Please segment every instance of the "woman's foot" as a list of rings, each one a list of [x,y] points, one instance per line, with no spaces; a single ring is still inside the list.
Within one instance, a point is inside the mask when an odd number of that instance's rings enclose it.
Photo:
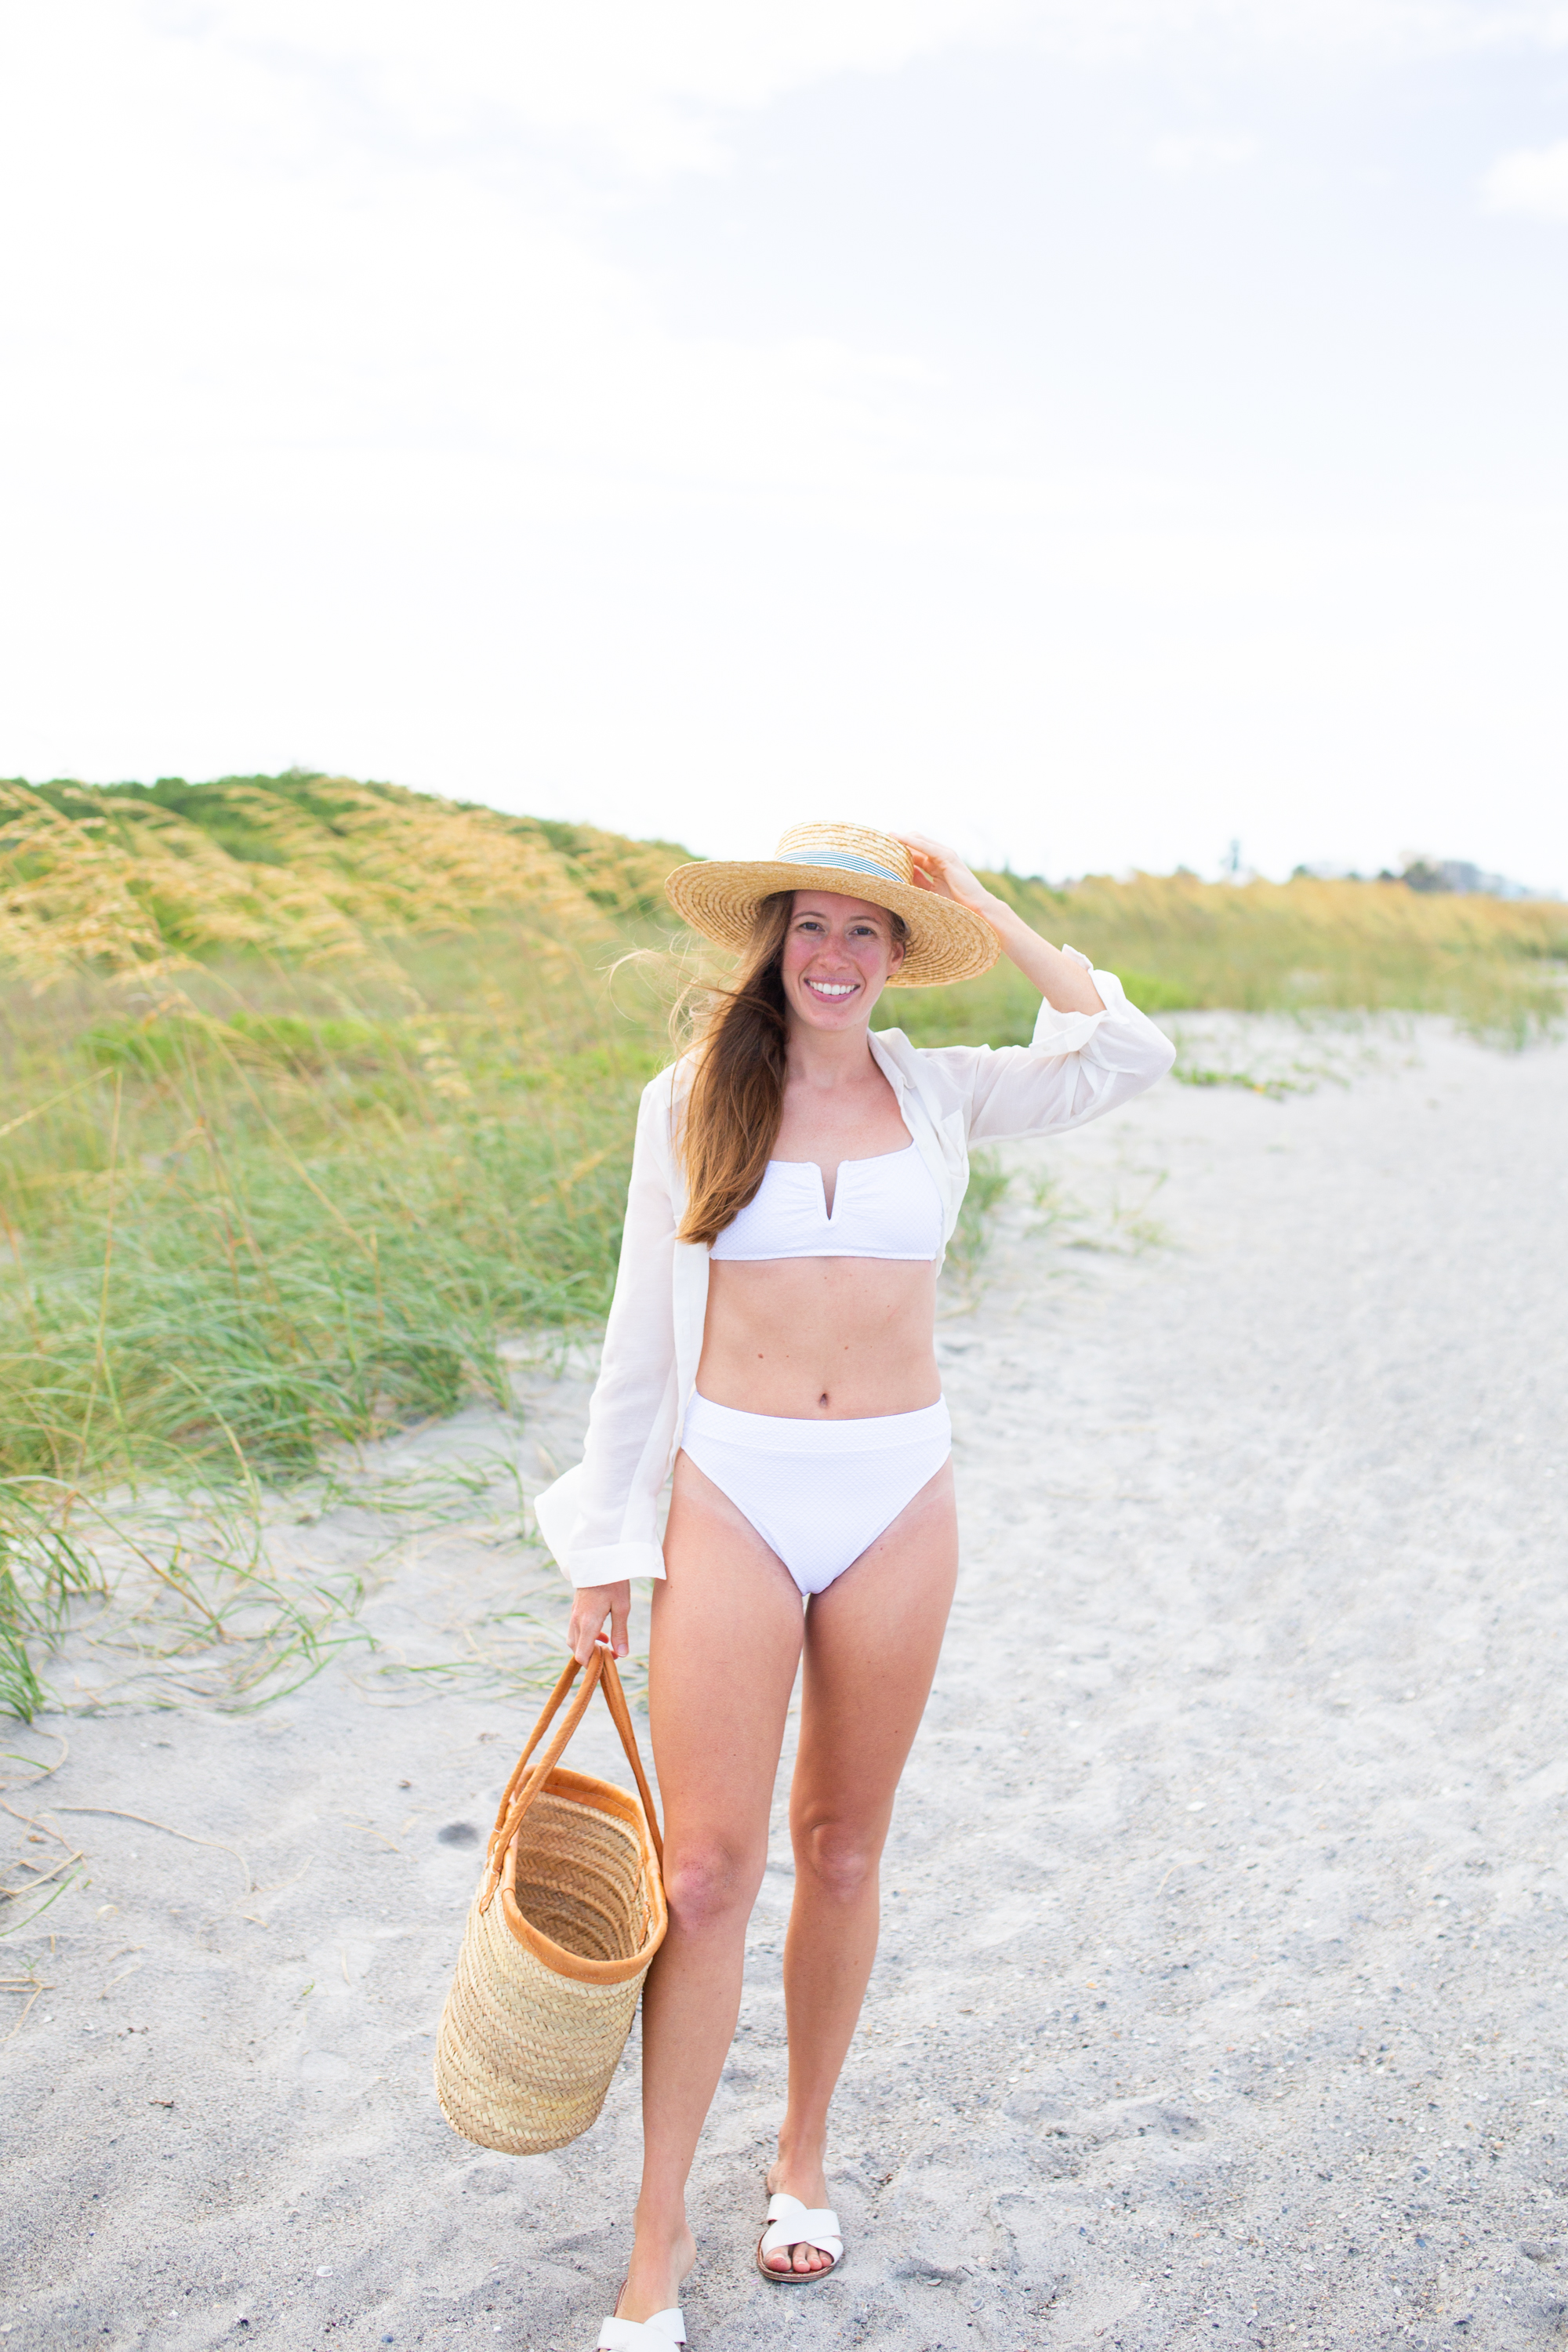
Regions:
[[[643,2323],[679,2304],[681,2288],[695,2264],[696,2250],[693,2237],[683,2221],[674,2233],[640,2224],[637,2227],[628,2273],[615,2310],[615,2317]]]
[[[782,2193],[795,2197],[807,2209],[817,2210],[827,2207],[827,2189],[822,2159],[786,2158],[781,2156],[765,2176],[765,2187],[770,2196]],[[792,2270],[799,2275],[808,2275],[834,2267],[834,2257],[816,2247],[805,2242],[777,2247],[760,2258],[766,2268],[783,2276]]]

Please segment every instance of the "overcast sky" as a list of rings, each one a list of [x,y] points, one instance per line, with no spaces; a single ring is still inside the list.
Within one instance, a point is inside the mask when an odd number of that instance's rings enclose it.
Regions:
[[[1568,5],[1534,0],[0,0],[1,772],[111,779],[319,766],[743,853],[815,814],[921,827],[1030,871],[1215,866],[1232,836],[1261,871],[1326,860],[1372,869],[1416,849],[1568,888]]]

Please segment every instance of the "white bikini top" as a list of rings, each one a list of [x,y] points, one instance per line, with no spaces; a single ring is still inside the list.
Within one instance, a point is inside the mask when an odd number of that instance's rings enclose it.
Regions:
[[[943,1205],[938,1187],[913,1141],[898,1152],[839,1162],[832,1214],[826,1211],[825,1183],[817,1163],[770,1160],[757,1193],[717,1237],[710,1251],[713,1259],[754,1262],[811,1257],[847,1256],[904,1261],[935,1261],[943,1244]]]

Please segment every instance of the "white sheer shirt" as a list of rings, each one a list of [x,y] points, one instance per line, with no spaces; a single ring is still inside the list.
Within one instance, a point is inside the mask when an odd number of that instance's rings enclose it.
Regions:
[[[710,1250],[676,1239],[688,1196],[672,1133],[674,1107],[689,1078],[689,1062],[683,1059],[650,1081],[641,1098],[619,1265],[598,1378],[591,1399],[584,1459],[536,1496],[534,1513],[546,1543],[574,1586],[607,1584],[636,1577],[664,1578],[658,1507],[677,1454],[704,1337]],[[1172,1042],[1128,1001],[1116,976],[1091,971],[1106,1010],[1098,1013],[1063,1013],[1043,1003],[1029,1046],[918,1048],[899,1029],[869,1034],[870,1048],[942,1196],[944,1244],[952,1233],[968,1181],[970,1146],[1067,1131],[1105,1114],[1148,1088],[1169,1071],[1175,1056]],[[1063,950],[1087,970],[1089,959]]]

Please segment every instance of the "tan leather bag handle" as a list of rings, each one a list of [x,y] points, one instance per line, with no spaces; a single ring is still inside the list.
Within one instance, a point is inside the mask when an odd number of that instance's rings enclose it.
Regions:
[[[528,1764],[563,1702],[579,1671],[579,1661],[571,1658],[541,1712],[500,1800],[495,1825],[487,1850],[487,1881],[479,1907],[486,1911],[500,1881],[504,1855],[533,1801],[560,1760],[585,1713],[595,1687],[601,1687],[637,1784],[660,1869],[664,1852],[651,1790],[644,1770],[633,1723],[613,1656],[606,1644],[597,1643],[584,1673],[583,1685],[544,1755],[530,1772]]]

